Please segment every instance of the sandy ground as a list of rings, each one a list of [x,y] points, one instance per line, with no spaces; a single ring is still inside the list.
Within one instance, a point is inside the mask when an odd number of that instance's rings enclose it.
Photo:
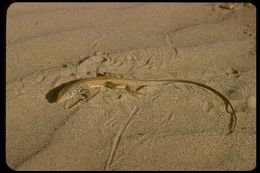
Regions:
[[[173,3],[117,3],[33,4],[14,3],[10,7],[7,14],[6,67],[7,72],[6,111],[6,161],[9,167],[16,170],[252,170],[256,165],[256,8],[250,4],[219,4],[187,3],[183,4]],[[219,97],[196,86],[184,84],[175,84],[143,87],[140,91],[146,95],[138,99],[125,91],[119,91],[121,98],[112,89],[101,89],[98,94],[87,102],[80,102],[70,109],[65,109],[64,104],[55,102],[53,89],[64,83],[77,79],[96,76],[96,72],[108,72],[122,75],[127,78],[140,79],[162,79],[177,78],[195,81],[211,86],[227,97],[235,109],[237,117],[237,124],[234,133],[227,135],[230,116],[225,110],[225,105]]]

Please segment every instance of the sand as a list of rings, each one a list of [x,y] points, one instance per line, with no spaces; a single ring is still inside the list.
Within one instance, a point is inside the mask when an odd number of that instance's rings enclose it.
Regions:
[[[8,9],[7,15],[6,64],[6,163],[11,169],[18,170],[253,170],[256,165],[256,9],[252,4],[233,3],[229,4],[179,3],[72,3],[68,4],[56,3],[14,3]],[[227,97],[236,111],[237,121],[235,131],[227,136],[230,115],[225,111],[225,105],[219,97],[194,85],[176,84],[143,87],[140,91],[145,95],[141,97],[134,97],[122,89],[117,93],[110,89],[100,89],[94,97],[86,102],[80,102],[70,109],[64,109],[64,103],[55,102],[55,88],[67,82],[96,75],[96,73],[108,72],[135,79],[184,79],[199,82],[214,88]]]

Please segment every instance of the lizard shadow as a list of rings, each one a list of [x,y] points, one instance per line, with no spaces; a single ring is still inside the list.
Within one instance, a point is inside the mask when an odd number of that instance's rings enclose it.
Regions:
[[[45,96],[49,103],[53,103],[57,101],[58,95],[58,94],[63,88],[76,82],[80,80],[79,78],[78,80],[74,80],[69,82],[64,83],[54,88],[47,92]]]

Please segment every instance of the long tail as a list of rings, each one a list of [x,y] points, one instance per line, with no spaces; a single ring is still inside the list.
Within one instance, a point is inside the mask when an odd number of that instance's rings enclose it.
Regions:
[[[228,99],[222,94],[218,91],[204,84],[197,82],[187,80],[175,79],[171,79],[167,80],[162,80],[170,83],[186,83],[195,85],[206,89],[209,90],[218,96],[224,101],[225,105],[226,112],[227,112],[231,115],[230,119],[229,128],[229,132],[226,134],[228,135],[234,132],[236,125],[236,114],[234,109],[232,105]],[[231,113],[228,109],[228,107],[229,105],[231,109]]]

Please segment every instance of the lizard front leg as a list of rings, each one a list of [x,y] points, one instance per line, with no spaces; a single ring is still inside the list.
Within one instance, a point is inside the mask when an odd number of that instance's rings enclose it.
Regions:
[[[67,109],[71,109],[73,107],[82,100],[82,96],[79,94],[76,95],[72,98],[67,101],[65,105],[66,110]]]
[[[86,89],[84,90],[80,93],[81,95],[81,99],[83,102],[87,102],[88,101],[98,94],[99,91],[94,90],[91,94],[90,89]]]
[[[86,102],[90,100],[92,98],[98,93],[96,92],[95,94],[91,94],[91,93],[89,89],[86,89],[82,91],[73,97],[74,98],[69,99],[65,105],[65,108],[68,109],[72,108],[73,107],[78,103],[81,101]]]
[[[104,86],[108,88],[113,90],[116,94],[119,99],[121,96],[121,94],[119,92],[120,89],[124,89],[125,87],[125,85],[114,84],[113,82],[106,82]]]

